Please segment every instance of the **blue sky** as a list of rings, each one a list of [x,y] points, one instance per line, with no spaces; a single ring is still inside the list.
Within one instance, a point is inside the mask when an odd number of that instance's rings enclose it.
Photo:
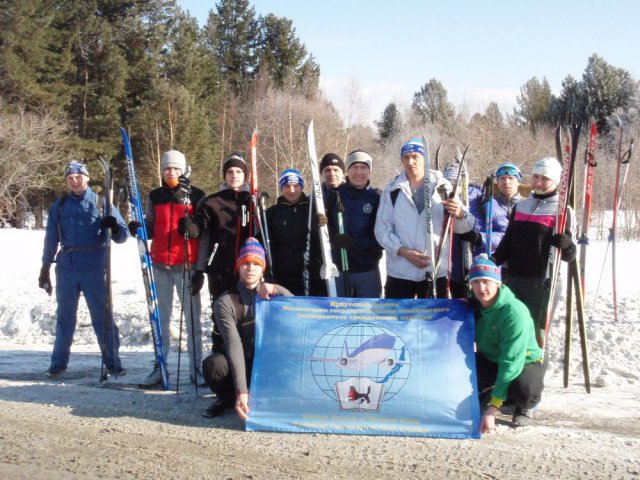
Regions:
[[[491,100],[496,101],[503,112],[512,110],[520,87],[531,77],[547,78],[554,93],[560,93],[562,80],[569,74],[580,79],[591,53],[597,53],[612,65],[628,70],[636,80],[640,80],[640,2],[629,0],[594,1],[468,0],[431,1],[407,0],[384,1],[374,0],[249,0],[258,15],[274,14],[292,19],[298,37],[314,56],[321,69],[321,89],[341,112],[346,108],[348,92],[355,84],[364,108],[360,115],[367,120],[378,119],[388,102],[395,102],[402,108],[409,107],[414,92],[433,77],[442,82],[457,110],[466,107],[470,113],[484,109]],[[215,8],[215,0],[178,0],[179,4],[203,25],[210,10]]]

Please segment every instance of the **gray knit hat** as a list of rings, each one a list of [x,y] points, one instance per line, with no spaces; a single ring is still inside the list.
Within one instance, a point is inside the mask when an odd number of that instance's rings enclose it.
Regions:
[[[162,155],[161,162],[161,169],[172,168],[180,169],[184,173],[186,169],[186,159],[184,154],[176,150],[169,150]]]
[[[372,167],[372,157],[366,152],[362,150],[356,150],[347,155],[346,165],[347,171],[354,163],[362,163],[367,165],[371,171]]]

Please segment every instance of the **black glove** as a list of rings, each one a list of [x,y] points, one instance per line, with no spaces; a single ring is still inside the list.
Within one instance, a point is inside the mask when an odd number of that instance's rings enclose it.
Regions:
[[[470,230],[470,231],[460,234],[459,233],[459,238],[464,241],[466,241],[470,243],[475,246],[480,246],[482,243],[482,237],[480,233],[475,230]]]
[[[322,227],[327,225],[328,223],[328,218],[323,214],[318,213],[314,215],[313,222],[313,226],[314,230],[318,230]]]
[[[560,233],[552,236],[550,240],[550,244],[555,247],[560,249],[565,250],[569,249],[573,244],[571,237],[565,233]]]
[[[342,249],[351,249],[354,245],[354,240],[350,235],[346,234],[337,234],[332,240],[332,244],[336,247]]]
[[[117,234],[119,232],[120,228],[119,224],[114,216],[108,215],[110,216],[105,216],[101,221],[100,223],[101,227],[106,229],[107,228],[111,229],[112,233],[113,234]]]
[[[38,286],[46,291],[46,292],[50,297],[52,294],[52,286],[50,276],[50,270],[51,264],[43,264],[41,268],[40,273],[38,279]]]
[[[186,234],[188,238],[197,238],[200,232],[197,223],[194,222],[191,217],[187,216],[183,216],[185,217],[180,218],[178,222],[178,231],[183,238]]]
[[[133,220],[128,223],[128,229],[132,237],[136,238],[137,231],[142,225],[140,222]]]
[[[204,283],[204,272],[196,270],[193,274],[191,280],[191,286],[190,291],[191,295],[197,295],[203,287]]]

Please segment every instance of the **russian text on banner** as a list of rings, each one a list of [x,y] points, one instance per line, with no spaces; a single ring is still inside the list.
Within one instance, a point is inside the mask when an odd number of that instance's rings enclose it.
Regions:
[[[479,409],[475,372],[473,313],[466,302],[458,300],[399,300],[332,298],[279,297],[257,303],[255,353],[250,392],[250,415],[246,425],[247,430],[415,436],[457,438],[479,438]]]

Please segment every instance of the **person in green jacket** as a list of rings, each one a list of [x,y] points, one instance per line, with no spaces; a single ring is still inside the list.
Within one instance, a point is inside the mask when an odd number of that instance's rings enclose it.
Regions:
[[[536,340],[534,323],[528,309],[512,292],[506,285],[502,285],[500,271],[494,262],[482,255],[474,260],[469,272],[469,278],[473,294],[471,301],[475,314],[476,368],[481,407],[485,407],[480,426],[480,433],[486,433],[495,428],[495,415],[508,397],[514,401],[515,407],[513,418],[514,426],[524,426],[532,423],[533,409],[541,400],[541,394],[544,387],[544,376],[547,366],[543,353]]]

